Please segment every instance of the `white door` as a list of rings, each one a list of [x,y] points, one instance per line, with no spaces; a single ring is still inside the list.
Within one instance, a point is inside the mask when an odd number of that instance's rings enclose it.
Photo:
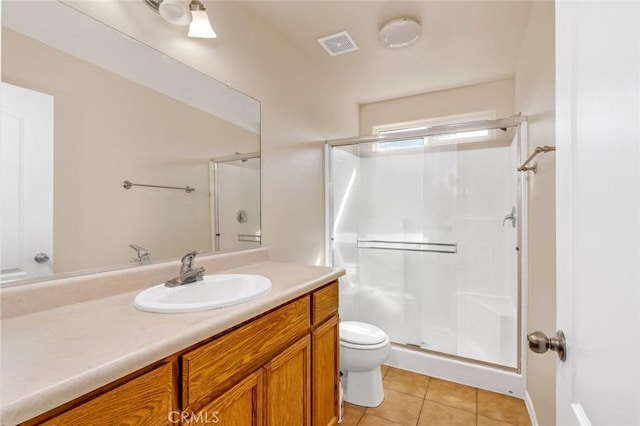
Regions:
[[[51,274],[53,257],[53,97],[48,95],[8,84],[4,83],[0,86],[1,93],[0,144],[0,214],[1,270],[0,281],[5,282]]]
[[[557,327],[565,331],[567,343],[567,361],[557,363],[557,422],[559,426],[571,425],[640,426],[640,99],[640,1],[622,2],[607,1],[585,2],[556,2],[557,242],[557,268],[558,274]]]

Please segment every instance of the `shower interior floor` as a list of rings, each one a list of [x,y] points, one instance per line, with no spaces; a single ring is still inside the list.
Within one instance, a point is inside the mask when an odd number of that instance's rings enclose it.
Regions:
[[[345,403],[345,416],[341,426],[410,426],[438,426],[451,425],[488,426],[531,426],[527,410],[522,400],[496,393],[434,378],[420,374],[382,365],[383,382],[385,391],[385,399],[379,407],[367,408]]]
[[[425,325],[423,328],[423,340],[418,344],[410,342],[409,345],[418,346],[423,349],[450,355],[464,356],[464,357],[492,363],[500,364],[501,359],[493,359],[485,350],[472,340],[467,338],[458,336],[453,330],[449,328],[429,326]],[[459,346],[464,347],[464,354],[459,350]]]
[[[425,349],[450,354],[457,355],[457,337],[455,332],[450,328],[432,326],[424,324],[422,328],[422,335],[423,340],[421,341],[419,346]]]

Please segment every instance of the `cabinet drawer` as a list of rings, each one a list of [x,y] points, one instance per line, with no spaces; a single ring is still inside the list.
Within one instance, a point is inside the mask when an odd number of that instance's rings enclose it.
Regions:
[[[166,364],[151,371],[70,410],[43,423],[43,425],[143,425],[156,426],[169,424],[169,416],[172,411],[177,409],[173,399],[174,377],[172,364]]]
[[[229,333],[182,356],[182,401],[184,409],[193,409],[201,402],[205,402],[230,387],[237,379],[260,367],[302,335],[308,332],[310,324],[310,298],[306,296],[261,317]]]
[[[338,313],[338,293],[339,289],[338,285],[338,281],[335,281],[330,284],[312,293],[312,308],[313,316],[312,321],[313,325],[317,325],[326,319]]]

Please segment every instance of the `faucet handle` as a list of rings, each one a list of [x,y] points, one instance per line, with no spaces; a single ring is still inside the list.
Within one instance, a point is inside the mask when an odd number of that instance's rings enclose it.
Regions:
[[[146,263],[150,263],[151,259],[150,260],[151,252],[144,248],[138,245],[132,243],[128,245],[130,246],[129,247],[135,250],[137,254],[138,257],[136,259],[132,259],[132,262],[139,262],[144,264]]]
[[[195,251],[188,253],[182,257],[181,262],[182,262],[181,273],[183,273],[190,269],[194,268],[193,267],[196,255],[200,253],[200,250],[195,250]]]

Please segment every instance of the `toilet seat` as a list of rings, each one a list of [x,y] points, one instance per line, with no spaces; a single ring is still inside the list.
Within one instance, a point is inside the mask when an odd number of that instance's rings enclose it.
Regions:
[[[372,350],[384,347],[389,344],[389,338],[385,332],[379,328],[370,324],[356,321],[344,321],[339,324],[340,334],[340,345],[349,348],[363,350]]]
[[[355,349],[353,350],[371,351],[383,348],[390,345],[389,339],[387,339],[379,344],[371,345],[365,345],[355,344],[343,341],[340,341],[340,347],[344,348]]]

